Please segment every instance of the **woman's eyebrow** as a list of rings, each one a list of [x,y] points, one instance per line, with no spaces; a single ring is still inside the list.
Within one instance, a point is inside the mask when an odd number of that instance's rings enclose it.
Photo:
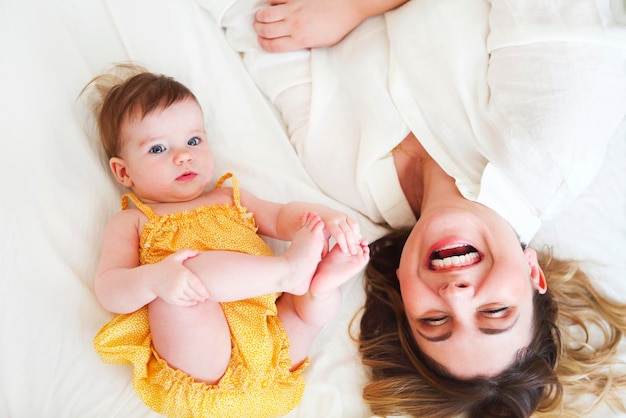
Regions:
[[[424,334],[417,329],[416,328],[416,332],[423,338],[431,342],[440,342],[448,339],[452,336],[452,332],[451,331],[435,337],[430,337]]]
[[[519,313],[513,322],[508,326],[504,328],[489,328],[479,327],[480,332],[484,334],[491,335],[495,335],[500,334],[506,332],[510,330],[515,326],[518,321],[519,317]]]

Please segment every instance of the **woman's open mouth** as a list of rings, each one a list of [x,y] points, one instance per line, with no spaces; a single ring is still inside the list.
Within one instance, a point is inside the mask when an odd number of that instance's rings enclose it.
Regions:
[[[435,250],[430,254],[429,261],[429,269],[438,271],[465,267],[476,264],[481,261],[482,257],[478,250],[474,247],[468,244],[452,244]]]

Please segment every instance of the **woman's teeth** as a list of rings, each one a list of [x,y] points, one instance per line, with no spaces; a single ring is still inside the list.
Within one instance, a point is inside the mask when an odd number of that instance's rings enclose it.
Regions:
[[[442,270],[463,267],[478,263],[481,259],[480,252],[470,245],[464,244],[457,244],[455,245],[449,245],[432,252],[430,259],[430,268],[434,270]]]
[[[480,260],[480,255],[476,252],[472,252],[467,254],[456,256],[447,257],[440,259],[432,259],[430,263],[433,269],[438,270],[449,268],[463,267],[474,264]]]

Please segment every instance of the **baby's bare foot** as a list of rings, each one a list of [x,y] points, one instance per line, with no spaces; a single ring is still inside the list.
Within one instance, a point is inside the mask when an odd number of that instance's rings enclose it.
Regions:
[[[283,254],[290,264],[290,277],[286,278],[287,288],[288,292],[296,295],[300,295],[304,294],[308,291],[311,280],[321,259],[325,238],[323,230],[324,226],[322,219],[316,213],[308,212],[302,215],[302,221],[301,228],[297,231],[288,248]]]
[[[369,259],[370,251],[367,241],[363,240],[359,242],[359,246],[356,254],[351,254],[342,252],[338,245],[335,245],[319,264],[316,273],[311,282],[309,291],[313,296],[321,295],[331,291],[339,287],[353,277],[364,268]]]

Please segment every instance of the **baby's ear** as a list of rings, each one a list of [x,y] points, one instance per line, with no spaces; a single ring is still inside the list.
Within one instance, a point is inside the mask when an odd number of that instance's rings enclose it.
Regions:
[[[109,161],[109,165],[111,169],[114,176],[119,183],[125,186],[130,188],[132,185],[132,181],[129,176],[126,167],[124,160],[118,157],[112,157]]]

